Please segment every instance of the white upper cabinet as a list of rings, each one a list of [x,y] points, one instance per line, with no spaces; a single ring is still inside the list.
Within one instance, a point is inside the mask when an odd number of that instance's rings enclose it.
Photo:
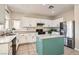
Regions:
[[[23,18],[21,21],[21,26],[24,27],[36,27],[36,20],[33,18]]]
[[[41,23],[45,24],[42,26],[44,27],[49,27],[50,25],[50,20],[46,19],[41,19]]]
[[[60,26],[60,22],[63,22],[63,19],[61,18],[53,20],[43,19],[32,18],[26,17],[28,18],[23,18],[21,21],[21,26],[24,27],[37,27],[37,23],[43,23],[44,24],[43,27],[59,27]]]
[[[0,5],[0,24],[4,24],[5,20],[5,5],[1,4]]]
[[[36,27],[37,25],[38,20],[34,18],[31,18],[30,24],[31,22],[31,27]]]
[[[54,27],[54,23],[53,20],[49,20],[48,24],[49,22],[49,27]]]
[[[51,22],[53,28],[54,27],[59,27],[60,25],[60,24],[59,20],[54,20]]]
[[[60,22],[64,22],[63,19],[64,18],[57,18],[59,19],[51,20],[51,27],[60,27]]]

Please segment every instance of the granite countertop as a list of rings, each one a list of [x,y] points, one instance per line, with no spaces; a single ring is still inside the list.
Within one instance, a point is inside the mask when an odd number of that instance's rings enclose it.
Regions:
[[[11,35],[9,36],[0,36],[0,44],[3,44],[11,42],[16,36],[17,35]]]
[[[62,37],[64,38],[64,35],[53,35],[47,34],[45,35],[37,35],[38,38],[42,39],[51,38]]]

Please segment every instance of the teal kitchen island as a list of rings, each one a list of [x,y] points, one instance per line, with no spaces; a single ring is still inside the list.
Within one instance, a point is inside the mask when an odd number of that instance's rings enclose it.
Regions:
[[[37,36],[36,42],[36,46],[37,54],[40,55],[63,55],[64,53],[64,36],[58,35],[41,35]]]

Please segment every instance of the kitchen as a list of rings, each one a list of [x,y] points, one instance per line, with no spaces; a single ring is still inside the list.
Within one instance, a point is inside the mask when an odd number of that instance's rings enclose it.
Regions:
[[[7,54],[7,55],[18,55],[21,54],[22,55],[24,54],[24,55],[32,55],[33,54],[33,55],[36,55],[37,54],[37,55],[46,55],[47,54],[47,55],[54,55],[57,54],[58,56],[59,54],[64,54],[64,45],[70,48],[69,49],[75,49],[75,29],[74,28],[75,28],[75,23],[74,23],[74,20],[73,20],[74,18],[73,18],[73,13],[75,12],[73,11],[74,10],[74,5],[54,5],[54,4],[50,5],[48,3],[47,5],[38,4],[38,5],[32,5],[30,4],[30,5],[25,4],[25,5],[21,5],[20,3],[19,5],[15,4],[13,5],[13,4],[8,4],[8,5],[0,5],[0,12],[1,14],[0,15],[1,17],[0,17],[1,20],[0,20],[0,54],[4,54],[4,55]],[[39,47],[42,44],[44,46],[44,43],[43,44],[40,42],[40,39],[45,42],[46,41],[47,43],[51,43],[45,48],[44,47]],[[68,12],[68,14],[66,14],[66,17],[65,14],[64,14],[64,16],[61,16],[65,12],[67,13]],[[57,39],[57,41],[56,42],[55,41],[53,41],[54,40],[54,38],[57,38],[55,40]],[[53,48],[50,47],[51,46],[51,44],[54,44],[54,46],[52,45]],[[50,38],[53,38],[53,40],[51,39],[51,40],[49,40]],[[43,49],[45,52],[41,52]],[[48,39],[48,41],[43,39]],[[24,46],[24,47],[20,48],[21,46]],[[51,49],[54,49],[53,51],[51,51]],[[58,50],[55,52],[55,49]],[[45,43],[45,47],[47,44]],[[54,47],[54,46],[57,46],[57,47]],[[48,49],[48,48],[51,48],[51,49]],[[52,11],[53,9],[54,11]],[[59,15],[60,13],[61,15]],[[31,45],[33,45],[32,47]],[[58,46],[60,47],[58,48]],[[79,52],[77,54],[79,54]],[[64,8],[65,8],[65,11]],[[22,7],[24,7],[22,8]],[[68,15],[68,14],[70,14]],[[61,38],[59,39],[59,38]],[[71,39],[69,40],[69,39]],[[73,40],[71,41],[71,40]],[[59,41],[57,42],[57,41]],[[55,44],[55,43],[57,43]],[[49,51],[47,52],[47,51]],[[57,51],[59,51],[57,52]],[[61,6],[62,6],[62,7]],[[59,8],[60,8],[60,9]],[[72,17],[71,17],[72,16]],[[55,42],[55,43],[54,43]],[[41,43],[41,44],[40,43]],[[60,46],[59,45],[60,45]],[[31,46],[31,47],[30,46]],[[51,52],[52,52],[52,53]]]

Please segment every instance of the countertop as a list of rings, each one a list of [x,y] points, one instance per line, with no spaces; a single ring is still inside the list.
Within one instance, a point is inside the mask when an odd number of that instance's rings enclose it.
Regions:
[[[8,43],[12,41],[16,36],[17,35],[12,35],[10,36],[0,36],[0,44]]]
[[[47,34],[45,35],[37,35],[37,37],[41,39],[52,38],[57,38],[55,37],[59,38],[57,37],[63,37],[64,39],[64,35],[53,35]]]

